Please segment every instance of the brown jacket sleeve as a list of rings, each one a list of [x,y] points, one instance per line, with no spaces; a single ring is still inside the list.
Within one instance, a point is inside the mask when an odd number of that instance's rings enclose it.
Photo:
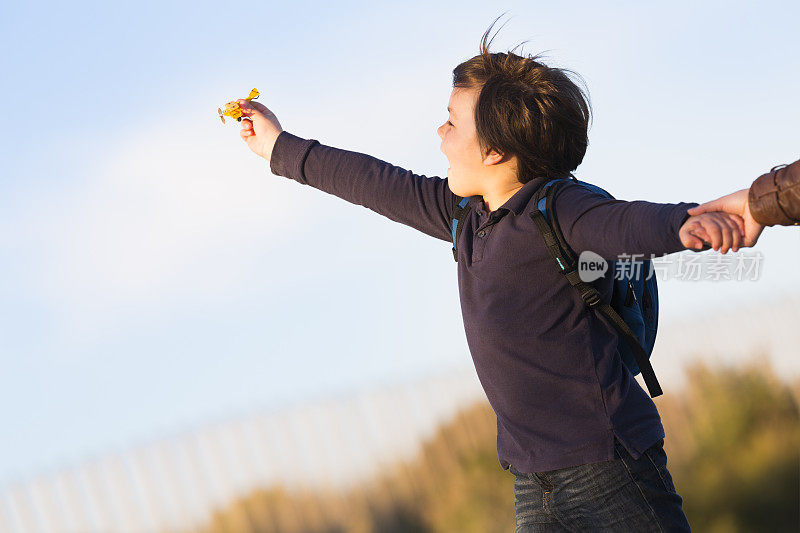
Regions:
[[[759,223],[766,226],[781,225],[800,225],[800,159],[789,165],[780,165],[774,168],[768,173],[762,175],[754,181],[749,190],[749,205],[752,216]]]

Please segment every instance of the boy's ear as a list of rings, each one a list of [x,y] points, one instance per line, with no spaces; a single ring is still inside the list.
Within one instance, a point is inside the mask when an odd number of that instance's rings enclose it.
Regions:
[[[503,161],[505,157],[502,153],[496,150],[492,149],[487,154],[483,161],[485,165],[490,165],[499,163]]]
[[[510,158],[501,152],[495,149],[491,149],[486,156],[483,161],[484,165],[489,165],[501,163],[510,160]]]

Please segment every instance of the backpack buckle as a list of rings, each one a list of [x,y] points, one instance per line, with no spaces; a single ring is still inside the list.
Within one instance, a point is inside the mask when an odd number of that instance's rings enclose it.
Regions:
[[[598,305],[601,301],[600,295],[598,291],[592,287],[588,286],[586,291],[582,292],[583,300],[591,307]]]

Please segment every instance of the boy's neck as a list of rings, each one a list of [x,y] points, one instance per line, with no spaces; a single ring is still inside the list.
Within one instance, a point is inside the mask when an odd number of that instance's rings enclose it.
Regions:
[[[497,190],[488,192],[482,195],[483,200],[488,212],[492,212],[504,204],[522,188],[524,184],[517,182]]]

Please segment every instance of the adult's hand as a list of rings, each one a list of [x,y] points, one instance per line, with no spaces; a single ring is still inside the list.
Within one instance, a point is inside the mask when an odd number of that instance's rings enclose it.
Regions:
[[[690,209],[686,212],[693,216],[711,212],[721,211],[731,214],[740,216],[744,223],[744,238],[743,247],[751,247],[755,245],[760,235],[764,228],[764,226],[755,221],[750,212],[748,199],[749,189],[743,189],[738,191],[700,205]]]
[[[239,134],[253,152],[269,161],[277,138],[283,130],[275,114],[262,104],[257,102],[240,99],[238,103],[245,118],[241,120],[242,129]]]

